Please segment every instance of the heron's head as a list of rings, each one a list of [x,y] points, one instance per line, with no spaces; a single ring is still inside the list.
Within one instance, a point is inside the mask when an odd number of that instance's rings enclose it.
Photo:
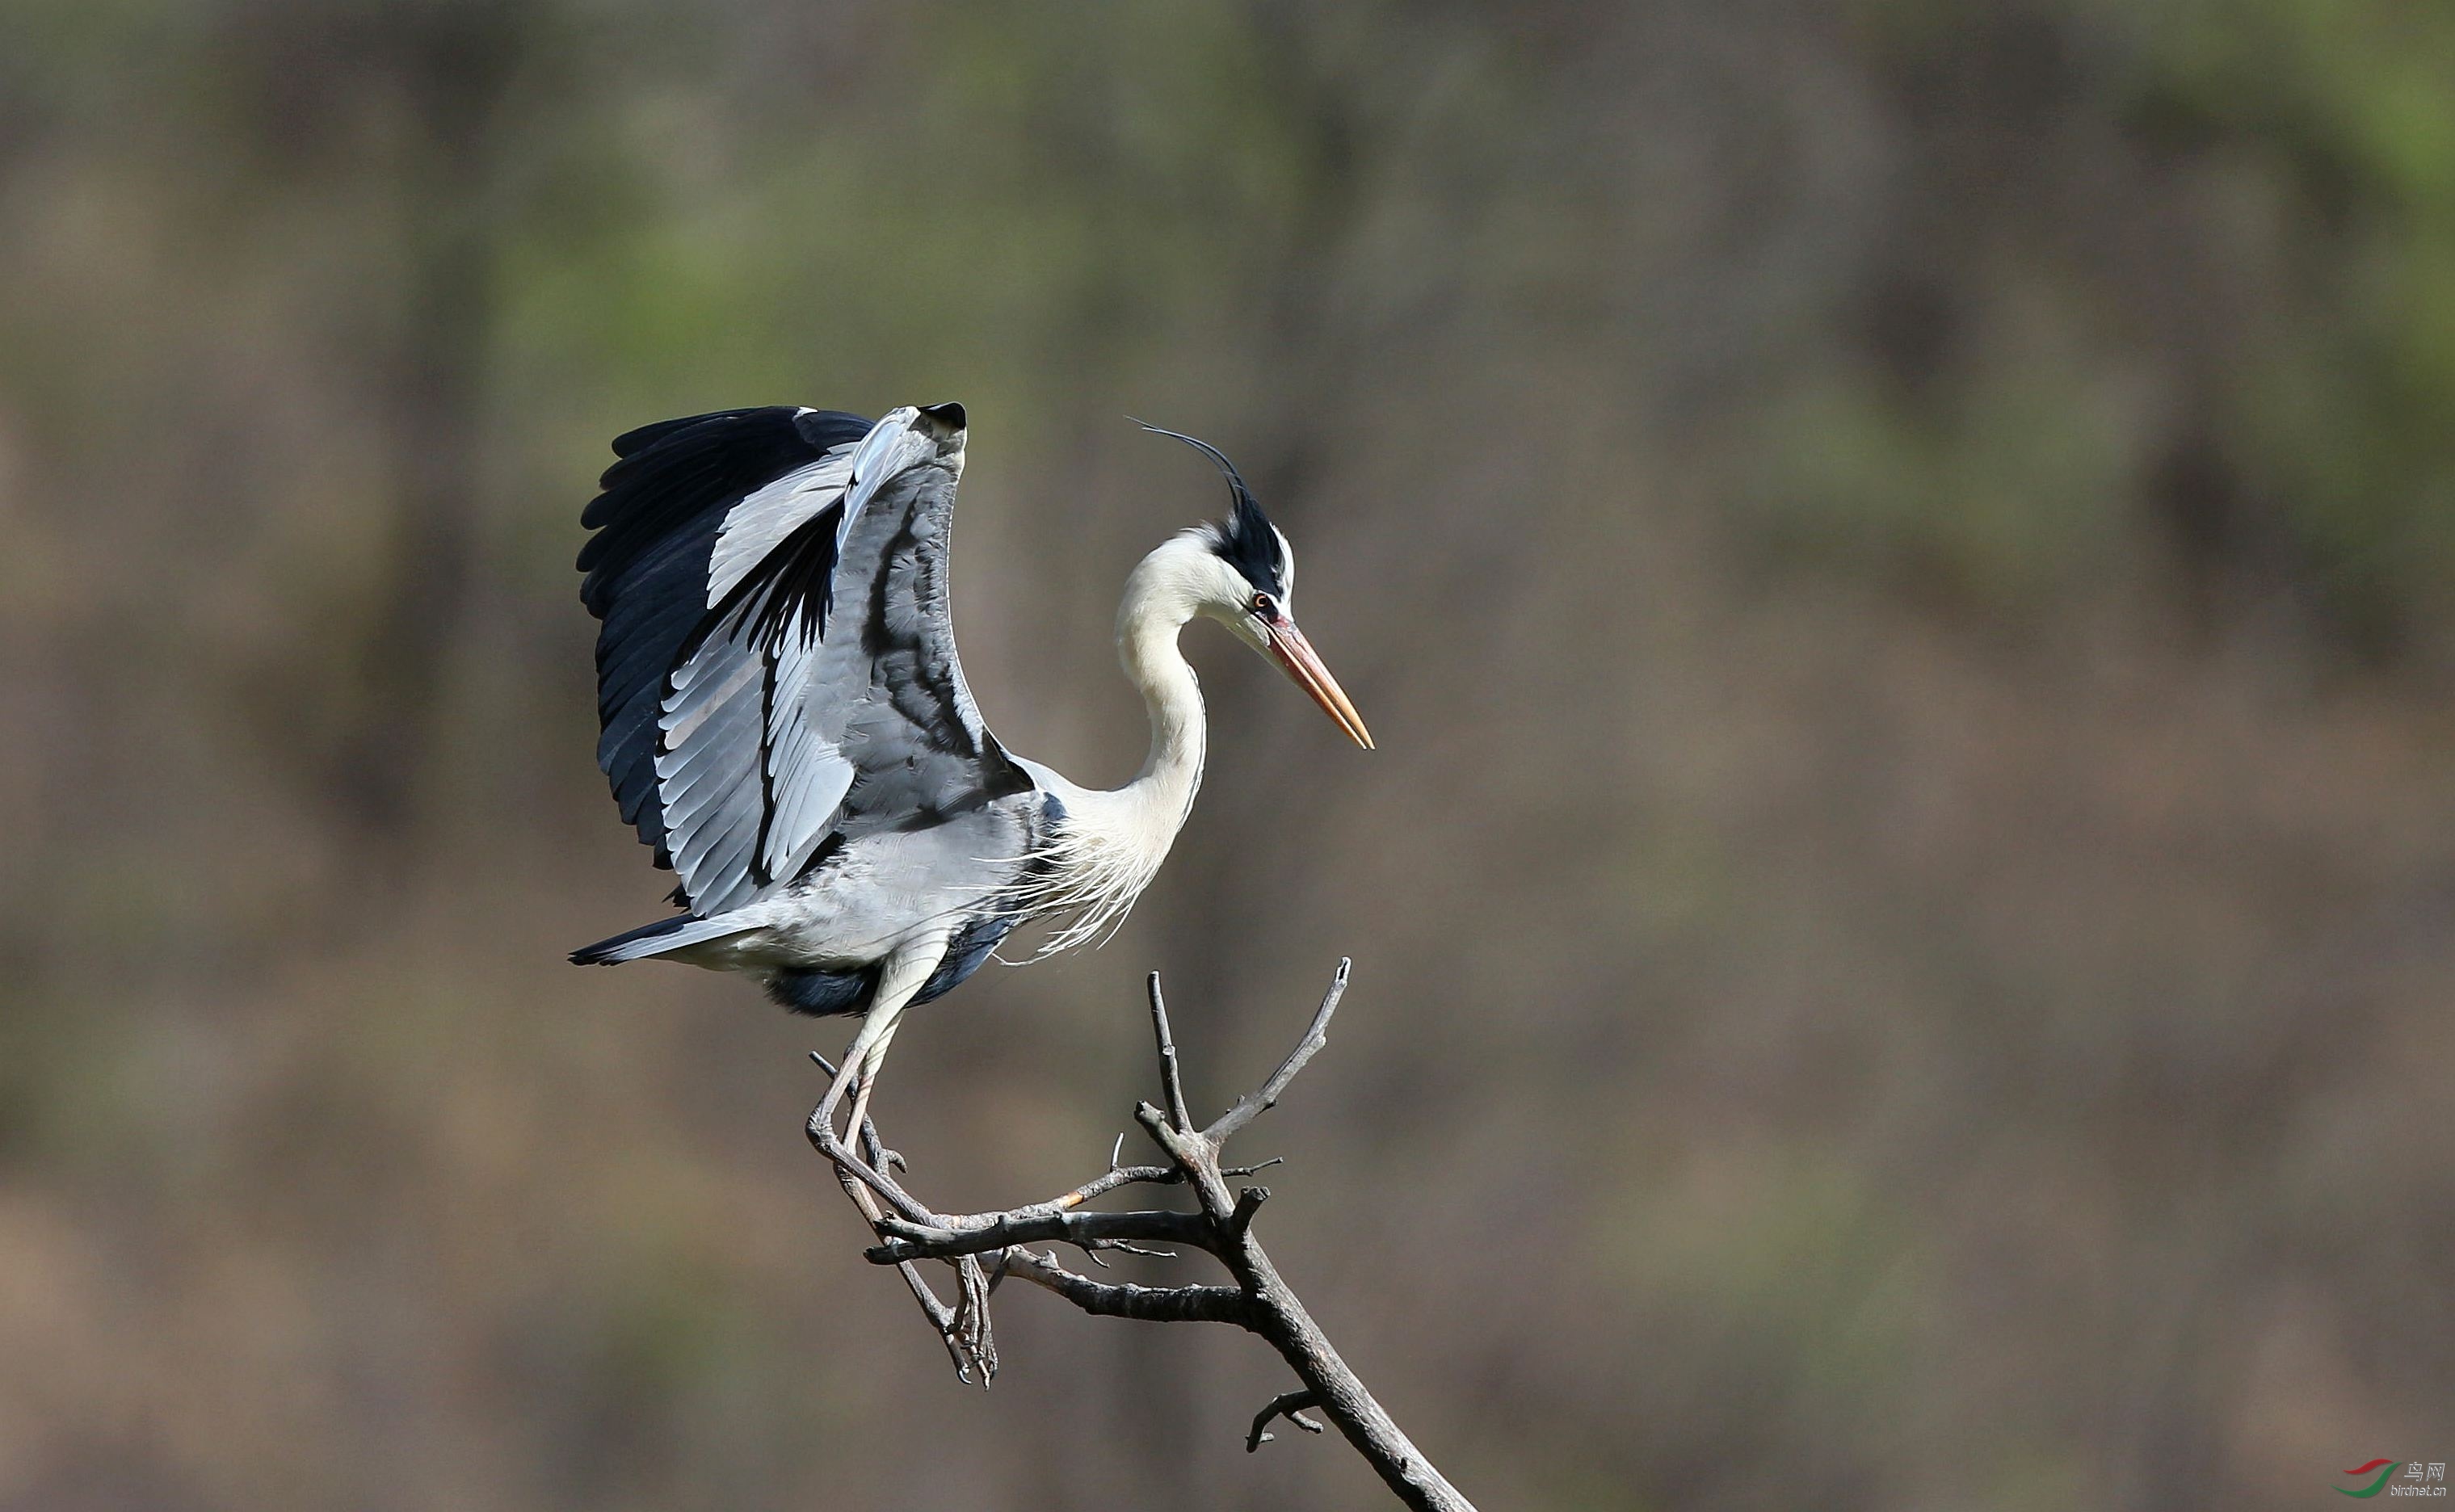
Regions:
[[[1293,554],[1287,537],[1270,522],[1232,464],[1215,448],[1191,436],[1147,425],[1144,429],[1186,442],[1208,455],[1228,484],[1232,503],[1227,518],[1195,528],[1154,554],[1152,562],[1165,564],[1189,614],[1218,620],[1248,646],[1270,659],[1361,747],[1373,750],[1373,741],[1358,713],[1295,621],[1292,605]]]

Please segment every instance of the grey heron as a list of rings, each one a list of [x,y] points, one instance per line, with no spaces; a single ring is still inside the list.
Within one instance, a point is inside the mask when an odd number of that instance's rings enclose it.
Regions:
[[[1363,721],[1292,617],[1293,553],[1227,457],[1205,441],[1146,426],[1204,452],[1228,484],[1228,514],[1162,542],[1129,575],[1115,627],[1123,667],[1146,702],[1151,728],[1147,759],[1117,790],[1089,789],[1005,750],[982,721],[961,669],[949,616],[949,534],[966,440],[964,410],[952,403],[896,409],[874,424],[846,413],[783,406],[729,411],[656,423],[624,434],[581,523],[594,532],[579,554],[584,606],[602,623],[597,650],[601,734],[598,756],[626,820],[679,879],[671,897],[684,912],[575,951],[581,965],[658,958],[748,974],[786,1009],[862,1018],[812,1125],[828,1130],[848,1085],[854,1137],[903,1014],[961,985],[1017,926],[1039,917],[1059,921],[1041,954],[1090,941],[1118,924],[1154,877],[1189,812],[1203,770],[1207,728],[1195,675],[1177,647],[1181,627],[1207,617],[1279,665],[1362,748],[1373,745]]]

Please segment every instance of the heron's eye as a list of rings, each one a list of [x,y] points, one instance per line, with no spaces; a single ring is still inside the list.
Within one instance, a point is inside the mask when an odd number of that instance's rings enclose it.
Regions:
[[[1268,593],[1256,593],[1251,602],[1253,612],[1266,617],[1274,612],[1277,603]]]

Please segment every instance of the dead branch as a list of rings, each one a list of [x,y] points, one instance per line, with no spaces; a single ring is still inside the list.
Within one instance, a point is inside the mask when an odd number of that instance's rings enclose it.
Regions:
[[[1256,1415],[1248,1436],[1247,1448],[1248,1453],[1258,1452],[1260,1444],[1274,1441],[1275,1436],[1268,1431],[1268,1424],[1282,1415],[1291,1423],[1309,1434],[1319,1435],[1326,1431],[1321,1423],[1303,1415],[1302,1409],[1318,1404],[1314,1393],[1307,1389],[1283,1394],[1271,1401]]]
[[[1122,1166],[1112,1152],[1108,1170],[1052,1200],[997,1212],[956,1215],[935,1214],[907,1192],[893,1175],[900,1163],[864,1120],[856,1155],[813,1115],[809,1136],[868,1218],[880,1240],[864,1253],[873,1263],[898,1266],[966,1380],[987,1381],[997,1366],[988,1324],[987,1297],[1004,1278],[1018,1279],[1048,1291],[1092,1315],[1153,1320],[1234,1323],[1265,1340],[1284,1358],[1303,1386],[1273,1399],[1252,1421],[1246,1447],[1257,1451],[1276,1417],[1314,1434],[1324,1431],[1304,1410],[1316,1409],[1363,1455],[1404,1503],[1426,1512],[1473,1512],[1471,1505],[1410,1441],[1337,1352],[1276,1269],[1252,1231],[1268,1188],[1230,1184],[1275,1161],[1237,1168],[1220,1164],[1225,1143],[1276,1101],[1327,1040],[1327,1030],[1349,981],[1350,963],[1343,958],[1304,1036],[1269,1078],[1204,1129],[1190,1119],[1158,973],[1147,983],[1163,1101],[1138,1104],[1134,1119],[1167,1159],[1165,1164]],[[1053,1243],[1075,1246],[1096,1262],[1105,1248],[1147,1254],[1154,1243],[1204,1251],[1224,1265],[1233,1284],[1144,1285],[1097,1281],[1027,1246]],[[1093,1211],[1084,1204],[1127,1185],[1189,1186],[1197,1210]],[[939,1299],[919,1269],[938,1262],[957,1267],[960,1296],[952,1305]]]

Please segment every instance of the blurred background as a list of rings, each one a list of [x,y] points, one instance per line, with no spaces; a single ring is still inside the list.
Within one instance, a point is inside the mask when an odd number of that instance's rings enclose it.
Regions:
[[[1669,0],[1642,6],[637,4],[637,0],[11,0],[0,12],[0,1508],[1353,1508],[1383,1495],[1345,1446],[1290,1435],[1248,1459],[1241,1434],[1285,1371],[1241,1334],[1087,1319],[1027,1288],[999,1294],[1005,1370],[988,1395],[961,1385],[800,1132],[848,1024],[789,1019],[741,981],[673,967],[576,973],[567,949],[660,915],[664,887],[602,791],[576,519],[618,430],[717,406],[965,401],[974,419],[955,586],[971,682],[1004,741],[1092,782],[1128,776],[1146,735],[1108,642],[1116,591],[1141,552],[1220,505],[1217,479],[1127,412],[1226,446],[1300,549],[1303,617],[1382,741],[1368,757],[1224,635],[1190,635],[1216,720],[1207,785],[1169,869],[1106,951],[979,978],[906,1029],[880,1109],[923,1194],[948,1209],[1037,1200],[1094,1173],[1150,1080],[1140,976],[1167,971],[1197,1101],[1218,1106],[1275,1062],[1342,953],[1357,974],[1330,1047],[1245,1148],[1289,1157],[1263,1225],[1285,1271],[1405,1425],[1486,1508],[2309,1506],[2358,1462],[2455,1455],[2455,12],[2404,0]]]

